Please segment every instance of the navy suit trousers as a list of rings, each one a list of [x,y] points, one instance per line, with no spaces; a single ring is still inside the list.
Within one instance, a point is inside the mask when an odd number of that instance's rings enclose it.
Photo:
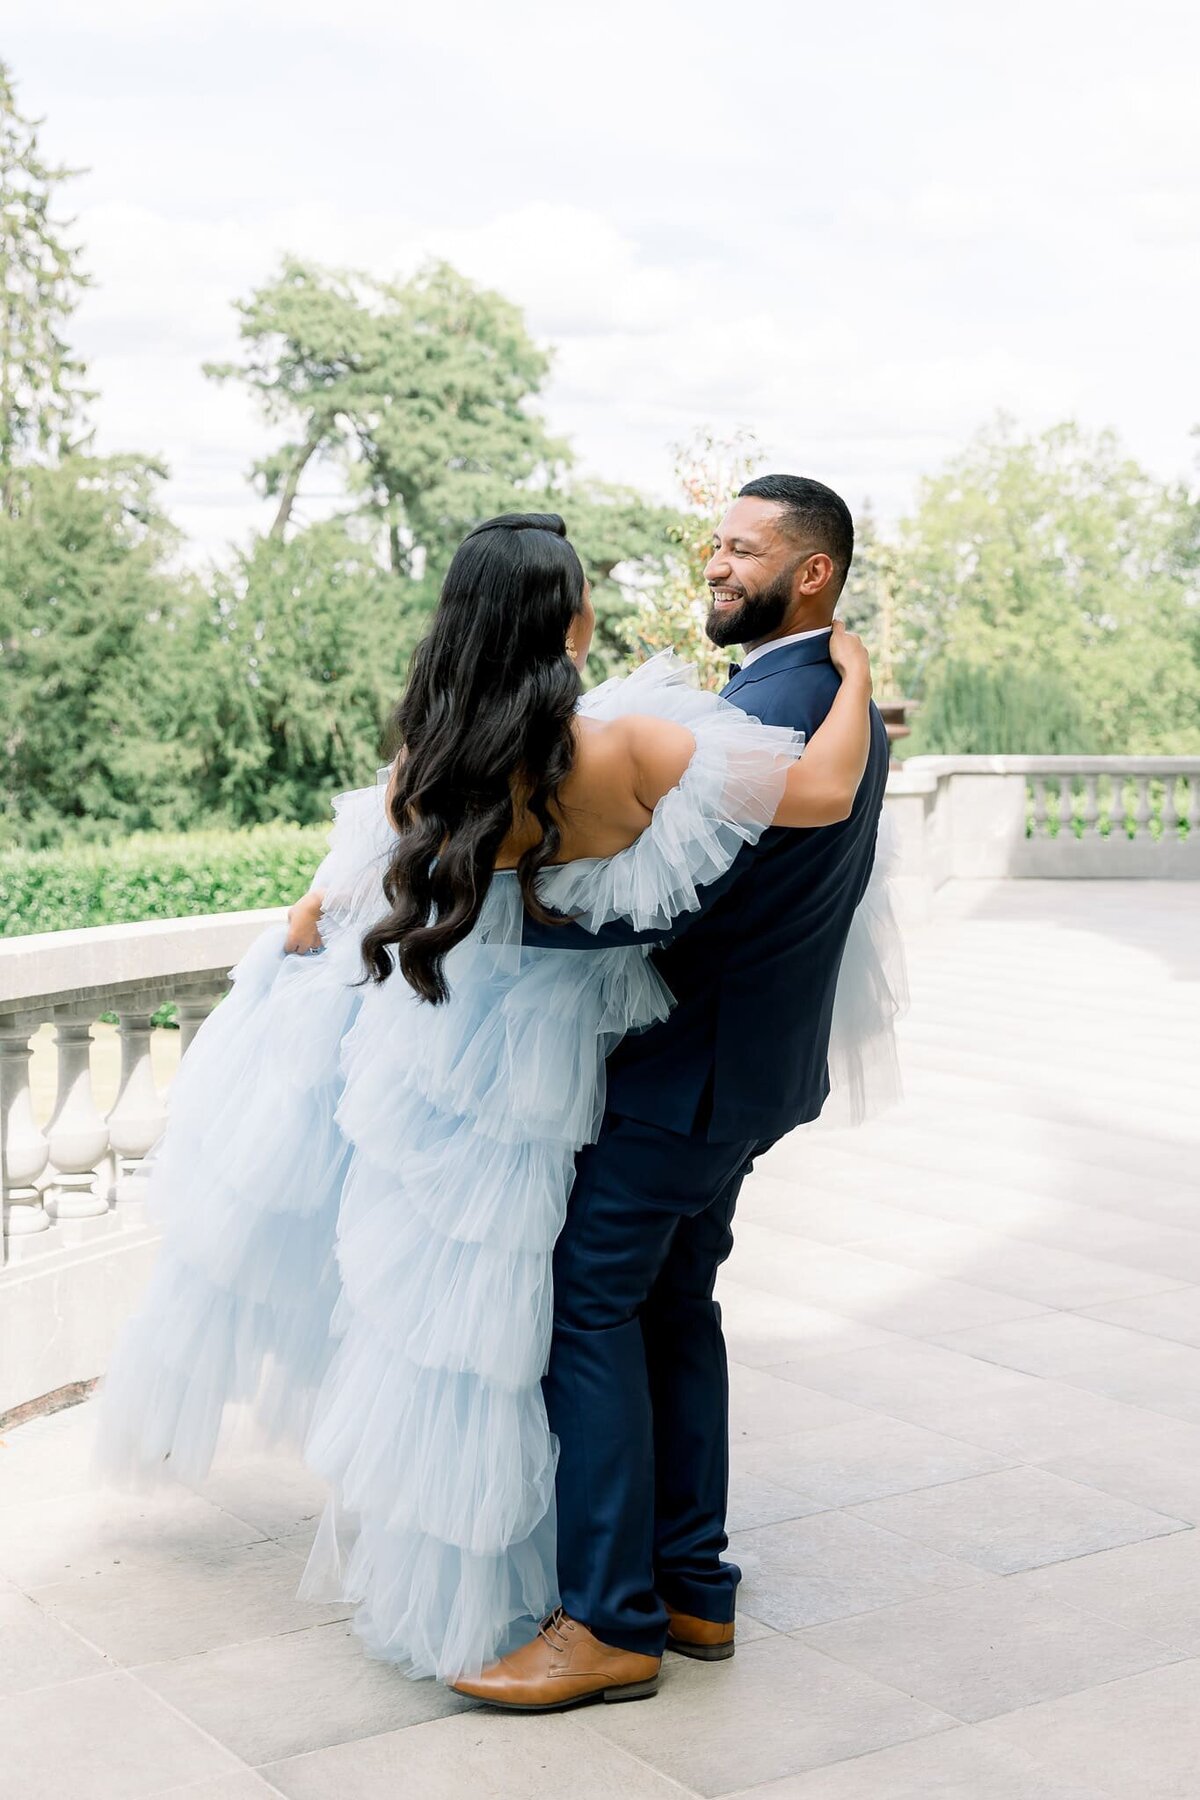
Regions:
[[[728,1483],[728,1375],[719,1304],[712,1298],[717,1270],[732,1248],[731,1222],[741,1182],[772,1139],[710,1144],[701,1135],[681,1136],[654,1124],[607,1114],[598,1141],[579,1152],[575,1184],[554,1257],[554,1335],[543,1389],[551,1429],[561,1445],[557,1474],[558,1570],[563,1608],[607,1643],[654,1656],[663,1650],[668,1620],[663,1602],[713,1622],[731,1621],[740,1569],[723,1559]]]

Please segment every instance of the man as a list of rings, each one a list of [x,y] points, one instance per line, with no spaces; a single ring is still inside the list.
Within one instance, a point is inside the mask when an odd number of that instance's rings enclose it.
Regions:
[[[573,924],[525,926],[525,942],[575,951],[646,941],[678,1004],[664,1023],[626,1039],[609,1060],[607,1110],[598,1140],[580,1153],[566,1222],[556,1248],[554,1334],[543,1395],[560,1447],[556,1490],[561,1608],[518,1650],[455,1687],[496,1705],[535,1711],[654,1692],[664,1645],[706,1660],[733,1655],[737,1566],[723,1560],[728,1474],[728,1377],[714,1279],[732,1246],[731,1222],[738,1192],[756,1157],[792,1128],[817,1117],[830,1088],[826,1062],[837,975],[851,921],[869,880],[888,766],[887,732],[872,706],[871,752],[851,816],[821,830],[768,830],[669,932],[638,933],[618,921],[592,934]],[[853,523],[844,501],[818,481],[772,474],[748,483],[721,521],[705,573],[712,599],[706,630],[714,643],[747,647],[723,694],[762,721],[814,732],[831,706],[839,679],[828,654],[829,631],[853,553]]]

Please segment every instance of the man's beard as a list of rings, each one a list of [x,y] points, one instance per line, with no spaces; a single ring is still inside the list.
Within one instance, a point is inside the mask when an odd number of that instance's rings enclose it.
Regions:
[[[784,621],[790,604],[794,569],[780,574],[766,587],[756,594],[747,594],[739,607],[719,613],[715,606],[710,611],[705,624],[706,634],[712,643],[719,647],[755,642],[775,632]]]

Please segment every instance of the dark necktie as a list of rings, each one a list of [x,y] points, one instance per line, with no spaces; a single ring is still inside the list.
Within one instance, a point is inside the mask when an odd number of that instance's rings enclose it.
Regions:
[[[741,673],[742,665],[736,662],[731,662],[729,666],[728,677],[730,680]]]

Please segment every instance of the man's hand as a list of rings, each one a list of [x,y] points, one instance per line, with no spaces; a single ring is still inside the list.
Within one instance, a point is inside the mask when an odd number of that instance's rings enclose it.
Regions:
[[[317,927],[324,896],[321,890],[310,890],[288,910],[288,930],[284,946],[285,953],[305,954],[320,950],[324,947]]]

